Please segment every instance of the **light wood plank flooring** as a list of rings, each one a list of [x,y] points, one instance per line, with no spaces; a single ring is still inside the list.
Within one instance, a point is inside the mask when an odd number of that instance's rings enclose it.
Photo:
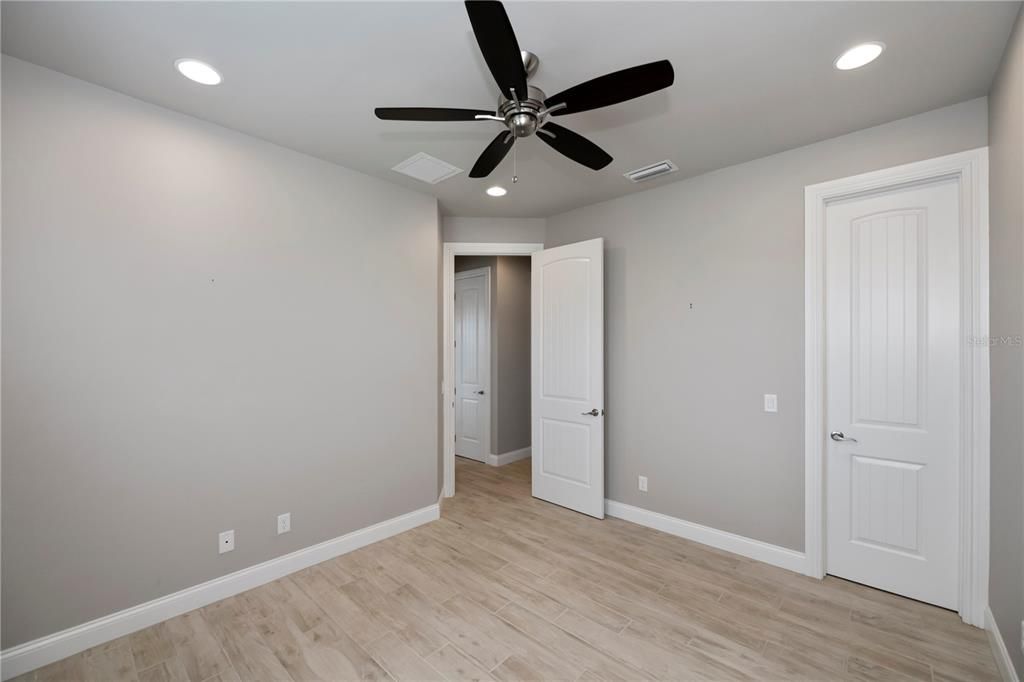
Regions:
[[[998,680],[998,675],[984,632],[961,624],[956,614],[833,578],[820,582],[615,519],[597,520],[530,498],[529,459],[497,469],[461,459],[457,463],[458,495],[444,504],[441,520],[61,661],[24,676],[32,680],[95,680],[184,681],[402,679],[631,680],[635,679]]]

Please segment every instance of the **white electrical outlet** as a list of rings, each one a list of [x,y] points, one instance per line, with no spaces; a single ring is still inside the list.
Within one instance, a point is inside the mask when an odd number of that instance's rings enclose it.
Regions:
[[[773,394],[764,394],[764,412],[774,413],[778,412],[778,402],[777,395]]]
[[[291,524],[290,521],[290,513],[286,513],[278,515],[277,520],[277,534],[283,534],[289,532]]]
[[[648,492],[648,480],[646,476],[638,476],[638,489],[642,492]]]
[[[234,550],[235,544],[234,531],[232,530],[222,531],[219,535],[218,544],[219,553],[223,554]]]

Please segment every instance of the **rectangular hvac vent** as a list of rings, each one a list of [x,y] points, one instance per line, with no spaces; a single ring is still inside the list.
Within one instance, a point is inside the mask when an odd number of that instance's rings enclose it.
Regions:
[[[635,183],[644,181],[674,172],[679,169],[675,164],[667,160],[625,173],[625,177]]]
[[[446,162],[421,152],[400,163],[391,169],[395,171],[430,184],[436,184],[464,171]]]

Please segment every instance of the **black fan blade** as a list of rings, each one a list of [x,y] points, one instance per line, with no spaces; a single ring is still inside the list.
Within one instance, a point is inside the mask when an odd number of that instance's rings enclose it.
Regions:
[[[482,178],[487,176],[494,170],[507,154],[513,145],[514,139],[513,135],[509,131],[505,130],[497,135],[479,157],[469,174],[470,178]]]
[[[545,124],[543,128],[538,131],[538,137],[554,149],[574,161],[594,170],[600,170],[612,162],[612,157],[594,143],[576,133],[556,124],[550,122]]]
[[[517,39],[502,3],[497,0],[466,0],[465,4],[474,33],[484,59],[502,94],[511,99],[513,87],[518,98],[524,100],[527,96],[527,77]]]
[[[474,121],[476,115],[494,115],[494,111],[472,109],[439,108],[419,107],[400,107],[396,108],[377,108],[373,111],[378,119],[385,120],[422,121]]]
[[[599,108],[630,100],[671,86],[674,81],[674,72],[669,60],[663,60],[603,75],[563,91],[545,100],[545,106],[549,108],[560,103],[567,104],[565,108],[552,112],[555,117]]]

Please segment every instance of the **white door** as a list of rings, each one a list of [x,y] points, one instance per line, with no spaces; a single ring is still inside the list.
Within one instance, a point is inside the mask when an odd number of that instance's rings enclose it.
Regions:
[[[532,324],[532,488],[534,496],[598,518],[604,518],[604,455],[603,238],[535,252],[532,256],[531,304]]]
[[[957,183],[943,180],[835,203],[826,210],[827,406],[827,573],[945,607],[958,608],[958,495],[960,358],[959,253],[960,209]]]
[[[455,455],[484,461],[489,450],[490,395],[490,282],[489,269],[483,268],[456,273],[455,278]]]

